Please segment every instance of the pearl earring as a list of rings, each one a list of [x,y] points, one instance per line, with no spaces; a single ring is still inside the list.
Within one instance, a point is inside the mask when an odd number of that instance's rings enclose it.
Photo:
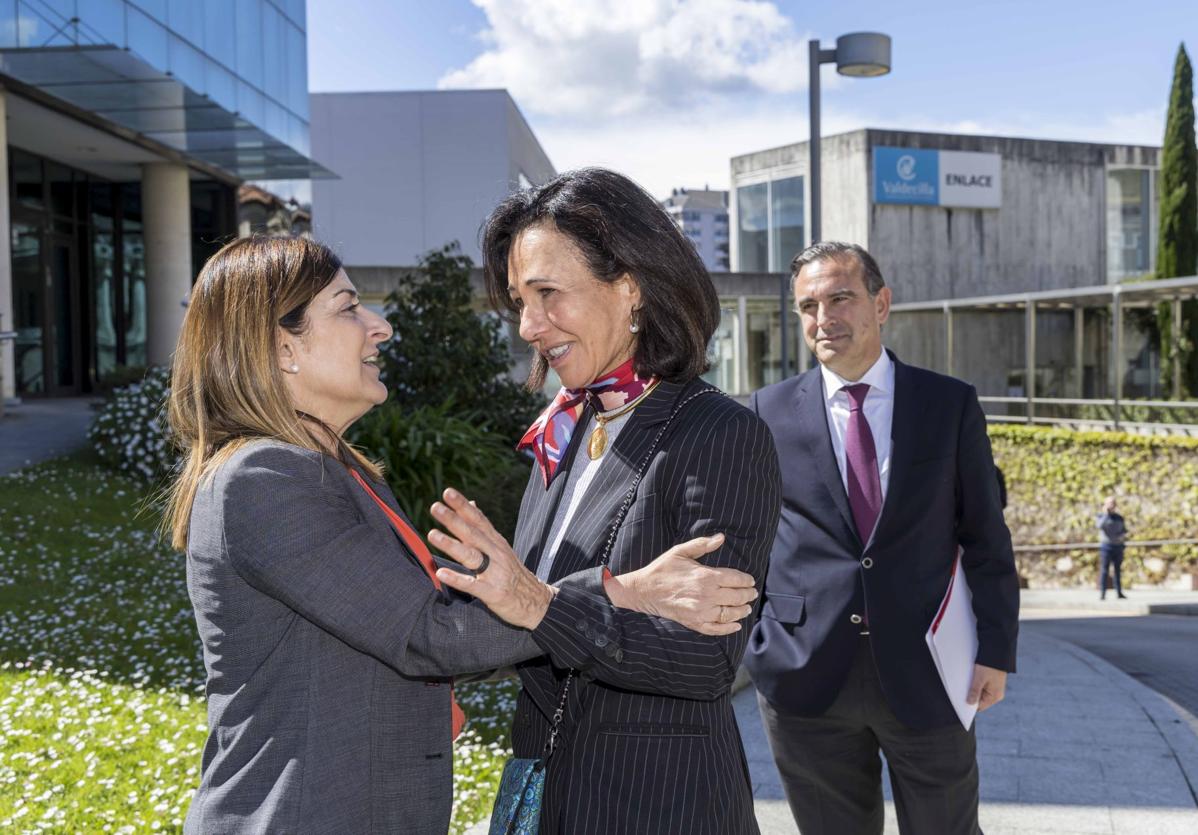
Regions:
[[[629,327],[630,332],[634,334],[639,333],[640,327],[636,320],[635,315],[634,315],[629,318],[631,319]]]
[[[296,364],[292,364],[290,367],[290,371],[293,373],[298,373],[300,367]]]

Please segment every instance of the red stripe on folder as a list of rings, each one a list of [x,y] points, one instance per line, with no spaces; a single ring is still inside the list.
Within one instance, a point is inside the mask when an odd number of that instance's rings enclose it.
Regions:
[[[955,582],[957,563],[959,559],[959,554],[954,560],[950,576],[950,582],[940,608],[935,618],[931,627],[932,634],[936,633],[949,605]]]

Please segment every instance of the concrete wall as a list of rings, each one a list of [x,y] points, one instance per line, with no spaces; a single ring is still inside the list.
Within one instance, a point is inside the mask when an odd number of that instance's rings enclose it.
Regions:
[[[313,224],[316,237],[334,246],[348,265],[389,266],[412,264],[425,252],[456,239],[477,262],[479,226],[493,207],[513,190],[521,172],[534,184],[553,176],[553,167],[505,90],[313,94],[310,101],[313,155],[341,176],[338,180],[313,180]]]
[[[901,301],[930,300],[1104,284],[1106,273],[1106,162],[1118,157],[1138,156],[1155,162],[1155,149],[1005,138],[926,134],[869,130],[869,147],[892,146],[996,153],[1002,155],[1002,206],[998,209],[969,209],[870,203],[870,250],[878,259]],[[872,182],[866,192],[867,199],[872,196]]]
[[[823,139],[823,238],[863,242],[877,258],[898,302],[908,302],[1087,286],[1106,282],[1106,172],[1109,167],[1158,165],[1157,148],[867,129]],[[881,146],[997,153],[1003,157],[1002,207],[998,209],[970,209],[873,203],[872,148]],[[731,161],[733,186],[807,172],[806,142],[735,157]]]
[[[860,198],[869,188],[865,130],[824,138],[821,142],[821,187],[823,236],[824,240],[841,240],[865,245],[868,240],[869,213],[867,204]],[[732,158],[730,167],[732,188],[729,197],[731,252],[733,269],[738,268],[736,194],[738,186],[795,176],[804,176],[804,221],[809,241],[811,213],[808,142],[794,144]]]

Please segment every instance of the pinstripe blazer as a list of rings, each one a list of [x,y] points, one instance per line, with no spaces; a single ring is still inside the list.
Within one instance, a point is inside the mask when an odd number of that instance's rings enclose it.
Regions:
[[[727,637],[702,636],[670,621],[611,606],[597,570],[586,584],[561,588],[533,637],[553,661],[542,658],[518,665],[522,685],[512,734],[516,757],[540,755],[568,666],[581,670],[568,700],[561,742],[549,765],[541,825],[544,834],[676,833],[726,835],[757,832],[747,767],[729,695],[748,635],[748,628]],[[716,391],[693,399],[674,419],[648,467],[615,542],[609,564],[615,575],[639,568],[675,544],[696,536],[725,532],[727,542],[705,562],[738,568],[762,581],[779,514],[780,478],[776,453],[768,428],[752,413]],[[609,531],[633,477],[661,426],[684,398],[710,386],[698,379],[686,384],[662,383],[632,414],[610,449],[558,549],[549,581],[597,565]],[[547,489],[534,469],[522,502],[515,543],[516,552],[535,570],[568,477],[563,471]],[[587,433],[578,430],[563,462],[567,469]]]
[[[450,691],[439,676],[494,668],[541,654],[528,632],[503,625],[480,605],[439,594],[374,502],[335,459],[286,444],[261,440],[236,452],[197,493],[191,515],[186,578],[203,647],[207,678],[209,733],[203,752],[200,783],[185,822],[185,833],[405,833],[444,835],[449,826],[452,797]],[[385,484],[375,484],[376,493],[397,513],[403,513]]]

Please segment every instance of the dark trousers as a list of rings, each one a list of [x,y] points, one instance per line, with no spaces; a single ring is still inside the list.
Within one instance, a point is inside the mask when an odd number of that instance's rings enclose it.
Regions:
[[[1104,597],[1109,586],[1109,574],[1113,567],[1114,581],[1114,587],[1118,595],[1122,595],[1121,576],[1121,567],[1124,555],[1124,546],[1115,544],[1104,543],[1100,545],[1100,573],[1099,584],[1100,592]]]
[[[802,835],[882,835],[884,820],[880,751],[886,755],[900,830],[905,835],[975,835],[981,832],[978,823],[978,773],[974,734],[957,723],[933,730],[912,730],[898,721],[885,702],[867,639],[863,637],[849,677],[833,705],[821,717],[809,718],[780,713],[759,695],[761,714],[790,807]]]

